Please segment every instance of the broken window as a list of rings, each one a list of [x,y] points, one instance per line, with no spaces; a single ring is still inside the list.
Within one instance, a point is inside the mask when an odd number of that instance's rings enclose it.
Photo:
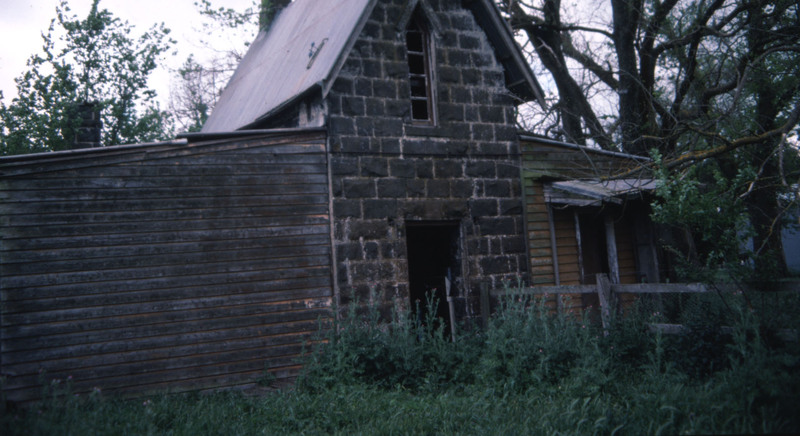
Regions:
[[[407,57],[409,69],[410,96],[411,100],[411,114],[412,122],[422,124],[435,124],[435,107],[433,96],[431,49],[431,42],[430,35],[424,22],[419,17],[418,13],[409,22],[406,32],[406,39]]]

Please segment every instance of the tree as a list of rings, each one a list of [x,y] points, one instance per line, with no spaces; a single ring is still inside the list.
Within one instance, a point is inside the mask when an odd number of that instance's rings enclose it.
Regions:
[[[42,35],[44,44],[42,53],[31,56],[28,62],[28,71],[16,79],[18,94],[8,105],[0,99],[0,154],[15,154],[68,149],[72,145],[75,129],[80,122],[76,116],[76,105],[82,102],[97,102],[101,114],[103,145],[144,142],[167,138],[170,134],[170,118],[157,104],[155,91],[148,88],[147,79],[156,67],[160,56],[174,43],[168,37],[169,30],[162,25],[154,26],[139,37],[131,37],[131,26],[114,17],[108,10],[98,8],[99,0],[94,0],[87,16],[80,20],[76,15],[68,16],[70,9],[66,0],[62,0],[46,33]]]
[[[498,0],[501,9],[507,12],[514,28],[527,38],[530,57],[539,59],[557,91],[551,95],[551,111],[523,123],[562,140],[644,155],[656,153],[663,177],[673,188],[663,191],[661,215],[701,240],[717,229],[716,238],[751,230],[753,237],[753,264],[759,273],[785,274],[780,227],[790,198],[796,198],[798,167],[797,133],[800,116],[800,10],[796,0],[610,0],[610,11],[605,3],[580,1],[564,6],[560,0]],[[707,264],[740,261],[730,249],[722,255],[712,243],[686,254]],[[667,195],[671,192],[698,195],[705,200],[686,205],[686,195]],[[701,226],[689,216],[704,215],[710,221]],[[747,220],[736,219],[741,212],[748,216]],[[695,206],[691,215],[685,208]],[[685,210],[683,214],[667,212]]]
[[[224,7],[216,7],[208,0],[199,0],[195,5],[201,16],[208,20],[202,23],[204,35],[235,34],[237,41],[223,49],[219,49],[218,44],[208,40],[200,41],[206,52],[213,55],[200,60],[191,54],[176,72],[176,79],[171,88],[170,103],[170,110],[176,117],[176,121],[181,129],[191,132],[200,130],[205,122],[227,83],[244,55],[247,48],[259,30],[267,27],[274,17],[276,4],[283,6],[288,2],[284,0],[253,0],[252,5],[242,11]]]

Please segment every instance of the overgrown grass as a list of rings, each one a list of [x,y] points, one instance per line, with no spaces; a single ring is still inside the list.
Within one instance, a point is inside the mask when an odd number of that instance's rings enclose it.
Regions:
[[[512,296],[505,300],[486,330],[460,331],[454,343],[436,320],[418,320],[397,311],[391,323],[381,322],[376,306],[359,311],[354,304],[327,334],[327,341],[308,355],[304,373],[293,388],[253,398],[236,393],[169,395],[132,400],[70,395],[67,387],[53,390],[45,401],[30,408],[7,411],[2,418],[2,434],[421,434],[630,434],[795,433],[800,430],[797,408],[800,398],[800,351],[796,342],[779,340],[773,333],[773,319],[783,317],[785,328],[796,328],[797,317],[785,316],[786,308],[797,308],[796,296],[778,305],[757,306],[743,295],[700,296],[707,301],[708,308],[683,320],[696,329],[679,337],[650,333],[646,325],[665,316],[646,304],[619,318],[607,332],[583,319],[549,314],[541,301]],[[703,321],[717,310],[714,320],[733,327],[726,333]]]

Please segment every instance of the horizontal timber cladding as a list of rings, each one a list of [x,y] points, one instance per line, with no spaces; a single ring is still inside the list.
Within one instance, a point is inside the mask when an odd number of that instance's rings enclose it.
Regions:
[[[279,378],[295,376],[298,368],[296,359],[329,314],[332,293],[328,177],[324,133],[299,130],[290,134],[253,136],[183,144],[157,144],[0,159],[0,346],[4,396],[11,401],[29,401],[40,395],[42,384],[54,379],[71,380],[76,393],[98,388],[123,394],[251,386],[267,370]]]

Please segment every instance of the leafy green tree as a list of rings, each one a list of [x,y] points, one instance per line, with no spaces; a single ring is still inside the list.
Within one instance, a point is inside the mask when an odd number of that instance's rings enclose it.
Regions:
[[[540,72],[552,78],[551,110],[522,121],[537,132],[568,141],[643,155],[657,153],[660,173],[671,188],[662,192],[659,217],[691,234],[699,244],[687,244],[685,256],[708,266],[742,262],[722,237],[753,235],[752,266],[759,275],[775,277],[786,272],[780,231],[791,199],[797,197],[799,171],[797,146],[800,115],[800,3],[788,0],[611,0],[610,5],[596,0],[565,2],[558,0],[497,0],[521,35],[527,37],[529,54],[540,61]],[[690,193],[695,201],[685,202]]]
[[[96,102],[101,112],[103,145],[143,142],[165,139],[171,135],[170,116],[158,107],[156,92],[148,87],[147,80],[156,67],[161,56],[174,42],[168,38],[169,30],[162,25],[156,25],[138,37],[132,36],[132,26],[114,17],[107,9],[98,9],[99,0],[94,0],[87,16],[83,19],[68,15],[70,11],[67,0],[62,0],[46,33],[42,35],[44,43],[42,53],[31,56],[28,62],[28,70],[16,79],[18,95],[8,105],[0,98],[0,152],[4,155],[69,149],[74,139],[75,129],[80,122],[76,116],[76,106],[83,102]]]

